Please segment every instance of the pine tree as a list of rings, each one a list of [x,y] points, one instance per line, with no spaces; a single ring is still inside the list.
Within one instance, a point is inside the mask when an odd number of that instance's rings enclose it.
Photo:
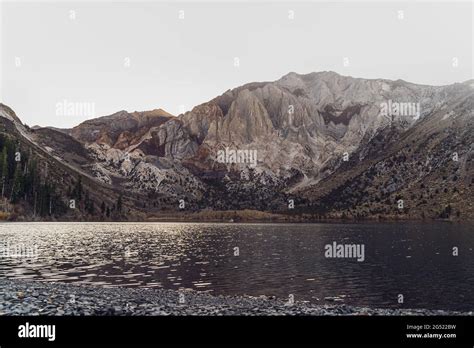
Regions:
[[[90,200],[88,191],[87,190],[85,194],[84,207],[85,211],[89,214],[90,214],[90,205],[91,201]]]
[[[79,202],[82,198],[83,190],[82,183],[82,179],[80,176],[78,180],[76,183],[72,193],[73,194],[73,198],[76,198]]]
[[[91,199],[90,201],[89,199],[88,212],[90,215],[94,215],[95,213],[95,208],[94,203]]]
[[[16,203],[23,194],[23,183],[20,164],[17,164],[14,173],[13,179],[13,183],[11,189],[11,193],[10,200],[12,203]]]
[[[119,195],[117,203],[117,210],[119,213],[119,215],[122,211],[123,206],[122,199],[122,195]]]
[[[8,159],[7,148],[8,147],[4,146],[2,152],[0,159],[1,159],[1,174],[5,179],[5,181],[8,177]]]
[[[15,154],[14,144],[12,144],[12,142],[7,140],[6,144],[7,150],[7,155],[8,171],[8,179],[12,179],[13,178],[16,167]]]

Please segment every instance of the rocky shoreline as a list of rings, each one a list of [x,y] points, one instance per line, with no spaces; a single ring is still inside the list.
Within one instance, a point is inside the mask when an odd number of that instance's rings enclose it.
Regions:
[[[457,312],[438,310],[412,309],[377,309],[361,307],[353,307],[345,305],[316,305],[297,301],[291,305],[280,299],[265,297],[233,296],[218,296],[192,291],[179,291],[159,289],[125,288],[105,288],[93,286],[84,286],[61,283],[49,283],[0,279],[0,315],[21,316],[25,315],[58,316],[68,315],[77,316],[101,316],[105,315],[118,316],[128,315],[149,316],[189,315],[198,316],[227,316],[234,315],[257,316],[284,315],[312,315],[316,316],[363,315],[473,315],[473,312]]]

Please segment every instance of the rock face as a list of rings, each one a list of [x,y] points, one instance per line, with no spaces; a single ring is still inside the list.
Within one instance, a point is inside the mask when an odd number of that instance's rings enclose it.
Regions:
[[[447,208],[451,215],[474,217],[474,210],[468,196],[472,196],[473,116],[473,81],[440,87],[418,85],[399,80],[395,81],[380,79],[370,80],[341,76],[333,72],[319,72],[305,75],[290,73],[275,82],[252,83],[230,90],[208,102],[195,107],[190,112],[174,117],[160,109],[147,112],[121,112],[82,123],[68,133],[87,150],[87,155],[76,149],[82,160],[88,158],[89,163],[79,166],[102,182],[130,192],[146,194],[153,200],[153,206],[176,208],[178,199],[185,199],[191,209],[237,209],[244,208],[288,212],[288,198],[297,201],[296,211],[330,217],[355,217],[394,216],[415,218],[444,216]],[[256,150],[257,166],[250,166],[246,154]],[[232,154],[223,161],[218,159],[223,150]],[[41,144],[47,147],[47,138],[42,138]],[[399,209],[399,200],[404,200],[404,207]],[[51,144],[52,151],[60,146]]]
[[[150,111],[129,113],[125,111],[118,112],[112,115],[86,121],[71,130],[71,134],[74,138],[84,143],[90,143],[94,142],[98,144],[103,144],[120,149],[126,149],[133,143],[135,143],[152,127],[158,126],[171,119],[172,115],[160,109]]]

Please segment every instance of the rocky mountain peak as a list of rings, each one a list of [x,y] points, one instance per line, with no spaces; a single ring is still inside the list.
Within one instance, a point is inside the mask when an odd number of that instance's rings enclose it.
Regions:
[[[413,205],[421,206],[438,193],[424,190],[417,196],[409,192],[420,192],[414,185],[426,187],[428,182],[438,185],[437,190],[463,201],[472,190],[473,96],[472,80],[447,86],[425,86],[398,80],[353,78],[326,71],[307,74],[289,73],[276,81],[250,83],[233,89],[176,117],[161,109],[139,112],[121,111],[108,116],[86,121],[64,133],[41,129],[34,132],[38,143],[59,158],[71,158],[70,163],[103,183],[128,192],[162,198],[161,204],[182,196],[197,206],[212,203],[214,207],[226,209],[241,207],[263,209],[279,209],[288,195],[303,197],[308,207],[318,203],[323,211],[344,212],[349,215],[363,214],[366,206],[391,215],[391,205],[398,195],[404,195]],[[218,155],[222,151],[252,155],[252,163]],[[0,108],[7,118],[21,124],[7,108]],[[460,158],[459,165],[449,160],[455,151]],[[358,192],[365,192],[365,196],[358,196]],[[448,185],[447,194],[442,185]]]

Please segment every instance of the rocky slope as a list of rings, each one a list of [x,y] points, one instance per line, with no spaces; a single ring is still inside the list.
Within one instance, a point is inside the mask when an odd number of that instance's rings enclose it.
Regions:
[[[21,220],[90,220],[107,219],[121,220],[133,215],[136,219],[144,218],[144,214],[135,207],[144,199],[138,196],[129,195],[126,199],[122,199],[123,192],[118,188],[100,183],[93,174],[81,168],[81,166],[88,167],[92,160],[84,146],[68,135],[52,129],[31,129],[23,124],[10,107],[0,104],[0,175],[2,186],[0,201],[0,219]]]
[[[251,209],[318,218],[452,218],[466,219],[474,217],[474,208],[471,203],[473,179],[473,81],[446,86],[424,86],[401,81],[359,79],[339,75],[331,71],[303,75],[291,73],[274,82],[251,83],[228,91],[176,118],[160,109],[147,112],[123,112],[85,122],[70,130],[38,129],[34,130],[34,141],[54,156],[62,159],[72,168],[93,178],[96,182],[133,197],[147,197],[134,206],[149,217],[165,210],[220,210]],[[232,151],[240,151],[240,157],[221,156]],[[256,162],[251,161],[250,153],[256,153]],[[289,205],[288,200],[294,200],[295,206]]]

